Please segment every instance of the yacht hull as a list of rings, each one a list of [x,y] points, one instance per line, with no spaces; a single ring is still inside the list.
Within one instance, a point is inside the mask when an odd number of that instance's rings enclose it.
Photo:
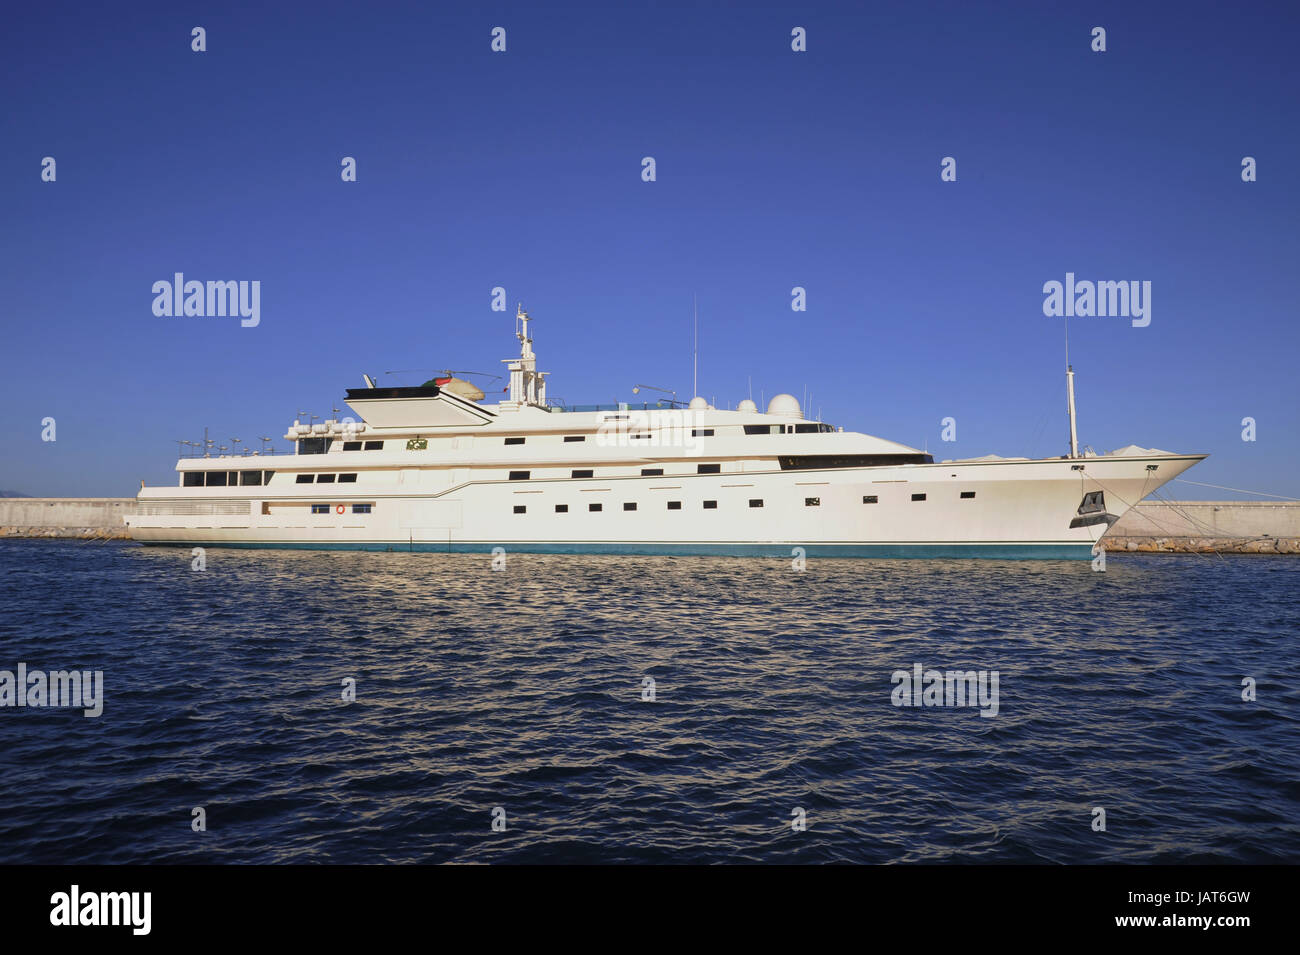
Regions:
[[[400,472],[374,471],[363,484],[308,487],[272,496],[267,488],[146,489],[140,493],[138,514],[126,519],[133,539],[149,545],[454,553],[487,553],[497,546],[514,553],[778,557],[1088,559],[1108,528],[1134,504],[1205,456],[1156,454],[1032,460],[964,461],[879,467],[533,480],[481,480],[458,483],[430,474],[427,492]]]

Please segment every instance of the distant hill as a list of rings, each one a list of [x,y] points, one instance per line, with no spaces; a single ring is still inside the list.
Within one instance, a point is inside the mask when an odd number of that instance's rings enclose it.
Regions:
[[[29,498],[31,495],[9,490],[0,490],[0,498]]]

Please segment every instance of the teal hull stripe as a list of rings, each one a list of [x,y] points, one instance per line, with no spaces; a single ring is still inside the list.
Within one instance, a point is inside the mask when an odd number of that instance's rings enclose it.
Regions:
[[[1092,557],[1092,544],[1053,543],[1041,544],[1024,543],[980,544],[941,543],[931,544],[770,544],[599,542],[505,543],[494,545],[486,543],[380,542],[253,542],[141,541],[148,545],[192,547],[300,550],[350,550],[392,552],[462,553],[489,554],[494,546],[500,546],[510,553],[593,555],[688,556],[717,556],[793,558],[793,547],[801,547],[808,558],[916,558],[920,559],[969,558],[998,559],[1088,559]]]

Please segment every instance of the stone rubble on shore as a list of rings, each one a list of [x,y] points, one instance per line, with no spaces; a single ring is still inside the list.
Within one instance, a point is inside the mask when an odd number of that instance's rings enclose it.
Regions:
[[[58,538],[91,540],[96,539],[113,539],[130,540],[129,530],[125,526],[109,528],[103,527],[32,526],[0,526],[0,538]]]
[[[1174,537],[1104,537],[1100,545],[1110,554],[1135,553],[1207,553],[1260,554],[1300,554],[1300,538],[1196,538]]]

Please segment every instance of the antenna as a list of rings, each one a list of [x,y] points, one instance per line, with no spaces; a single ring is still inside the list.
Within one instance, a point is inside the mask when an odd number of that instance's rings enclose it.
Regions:
[[[698,396],[698,298],[696,293],[693,293],[694,321],[694,338],[693,361],[693,385],[692,396]]]

